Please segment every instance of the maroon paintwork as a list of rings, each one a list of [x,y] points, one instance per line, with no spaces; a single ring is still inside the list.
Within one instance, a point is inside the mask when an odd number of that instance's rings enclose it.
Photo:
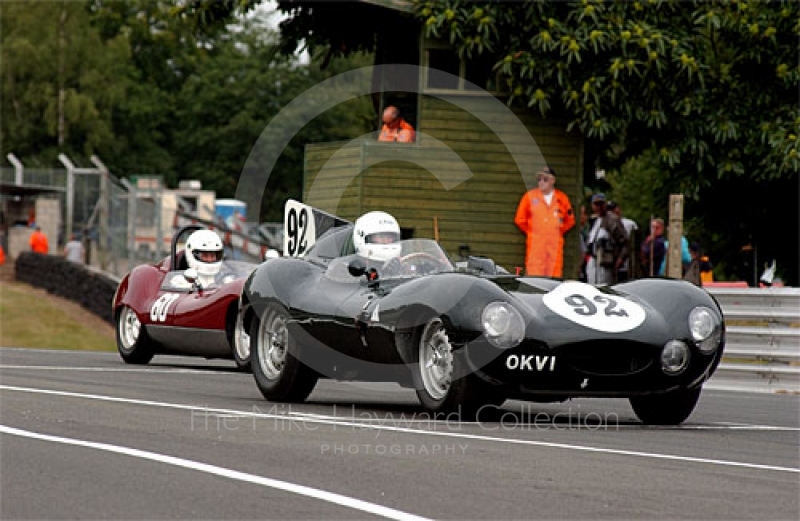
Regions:
[[[152,343],[156,354],[165,353],[233,359],[233,334],[241,290],[247,277],[258,264],[224,260],[218,281],[225,275],[232,275],[234,280],[204,289],[179,288],[168,284],[175,276],[182,276],[182,270],[169,271],[173,263],[170,255],[158,263],[136,266],[119,284],[112,305],[116,322],[124,305],[133,310]],[[162,320],[153,320],[152,311],[159,298],[167,294],[176,294],[176,299],[170,303]],[[180,251],[178,259],[184,255]]]
[[[231,304],[237,305],[245,277],[233,281],[215,288],[190,292],[181,292],[177,300],[169,307],[166,320],[157,325],[210,329],[226,329],[225,316]],[[170,256],[156,265],[142,265],[134,268],[122,281],[116,293],[113,306],[115,311],[124,304],[135,310],[140,321],[145,326],[154,323],[150,318],[150,312],[155,301],[166,293],[179,293],[178,291],[161,289],[165,277],[169,272]]]

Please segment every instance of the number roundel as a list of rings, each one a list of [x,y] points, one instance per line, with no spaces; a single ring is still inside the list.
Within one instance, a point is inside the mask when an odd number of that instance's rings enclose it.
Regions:
[[[570,281],[561,284],[542,298],[544,304],[553,312],[573,322],[588,328],[611,333],[625,332],[634,329],[643,323],[647,314],[639,304],[619,296],[602,293],[594,286],[580,282]]]
[[[166,293],[157,299],[152,306],[150,313],[151,322],[164,322],[167,317],[170,305],[179,298],[179,294]]]

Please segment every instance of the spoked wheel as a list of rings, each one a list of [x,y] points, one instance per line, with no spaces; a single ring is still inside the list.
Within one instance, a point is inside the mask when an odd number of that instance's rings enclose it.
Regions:
[[[462,370],[464,363],[459,353],[454,350],[441,319],[435,318],[428,321],[417,336],[417,363],[413,375],[417,395],[424,408],[434,413],[447,413],[456,412],[468,417],[474,416],[481,406],[489,403],[498,404],[503,401],[482,381],[475,375]]]
[[[127,306],[123,306],[117,316],[116,338],[118,350],[123,360],[129,364],[146,364],[151,361],[155,353],[150,341],[145,330],[142,326],[134,310]]]
[[[249,371],[251,367],[251,345],[250,336],[244,327],[243,318],[243,314],[239,312],[234,326],[233,337],[233,352],[234,360],[238,368],[242,371]]]
[[[289,325],[289,315],[283,306],[276,304],[268,304],[260,320],[254,320],[251,329],[251,366],[258,388],[267,400],[282,402],[300,402],[306,399],[313,390],[318,378],[316,373],[300,361],[300,348],[290,334]]]
[[[419,346],[419,369],[424,391],[432,400],[442,400],[446,397],[452,383],[453,371],[453,351],[447,335],[439,319],[435,319],[428,323],[423,331]]]
[[[693,411],[699,399],[701,392],[701,386],[694,389],[683,389],[662,394],[645,396],[634,396],[629,399],[631,405],[636,415],[644,424],[655,425],[678,425],[687,419]]]

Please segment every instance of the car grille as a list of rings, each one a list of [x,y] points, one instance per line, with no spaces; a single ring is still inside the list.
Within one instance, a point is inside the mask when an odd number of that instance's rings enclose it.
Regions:
[[[565,345],[560,347],[558,356],[563,359],[576,371],[587,374],[613,376],[631,375],[641,372],[651,365],[656,357],[652,346],[639,343],[614,340],[604,340]]]

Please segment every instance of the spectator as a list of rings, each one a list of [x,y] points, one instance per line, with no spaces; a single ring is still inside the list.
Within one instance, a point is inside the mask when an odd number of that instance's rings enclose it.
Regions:
[[[399,111],[397,107],[391,105],[386,107],[383,113],[383,120],[384,124],[380,134],[378,140],[384,142],[389,142],[412,143],[415,141],[415,131],[412,125],[408,123],[399,115]]]
[[[5,263],[5,259],[6,257],[4,249],[1,243],[0,246],[0,265],[4,265]]]
[[[546,167],[537,172],[538,187],[530,190],[521,198],[515,217],[515,224],[526,236],[526,272],[528,276],[563,277],[563,235],[576,224],[571,204],[566,194],[555,188],[556,174],[552,168]]]
[[[592,225],[589,221],[588,215],[586,211],[586,207],[583,203],[580,208],[580,227],[579,231],[581,258],[578,271],[578,280],[582,282],[587,282],[586,271],[586,267],[589,257],[587,247],[588,236]]]
[[[688,239],[682,235],[681,238],[681,262],[682,266],[681,273],[683,276],[692,260],[691,254],[690,252]],[[659,276],[665,276],[668,252],[669,241],[664,238],[665,253],[664,260],[663,258],[659,272]]]
[[[588,283],[597,285],[602,284],[609,284],[614,282],[618,271],[628,256],[628,236],[619,218],[615,213],[607,211],[605,194],[597,193],[591,199],[594,212],[597,216],[591,229],[587,242],[587,249],[590,255],[586,267]]]
[[[651,219],[650,228],[650,233],[644,241],[641,248],[641,262],[645,277],[652,277],[658,275],[665,256],[666,249],[665,242],[663,235],[664,231],[664,221],[660,218]]]
[[[622,223],[628,236],[629,246],[632,251],[633,249],[635,232],[638,231],[638,226],[636,222],[623,216],[621,208],[617,202],[609,201],[606,208],[617,215]],[[617,282],[624,282],[630,278],[630,259],[628,258],[623,263],[617,274]]]
[[[702,286],[700,271],[701,271],[700,264],[701,251],[699,243],[694,242],[689,247],[691,258],[691,260],[684,274],[684,280],[687,280],[698,286]]]
[[[701,255],[700,260],[700,274],[701,284],[714,281],[713,271],[713,266],[709,259],[708,255]]]
[[[34,230],[30,237],[29,242],[30,247],[33,252],[44,254],[49,254],[49,245],[48,240],[45,234],[41,232],[41,228],[37,225]]]
[[[83,263],[85,257],[83,244],[77,240],[76,234],[72,233],[69,240],[64,247],[63,255],[68,261],[78,263]]]

